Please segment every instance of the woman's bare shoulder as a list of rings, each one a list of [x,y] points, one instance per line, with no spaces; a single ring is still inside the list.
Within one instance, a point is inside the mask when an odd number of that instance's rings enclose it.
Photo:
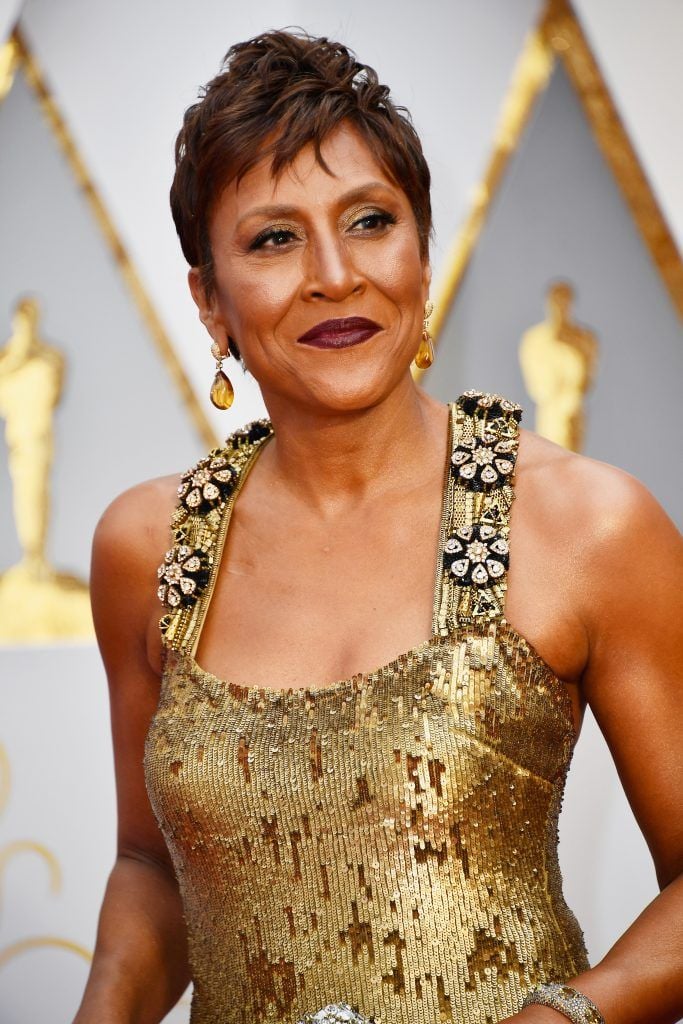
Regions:
[[[570,451],[532,431],[521,429],[518,466],[518,482],[531,499],[536,499],[549,517],[554,518],[559,528],[581,536],[587,542],[603,545],[607,539],[624,540],[640,528],[666,524],[666,531],[672,536],[678,531],[667,513],[643,481],[623,468],[583,454]]]
[[[110,665],[116,665],[122,657],[130,658],[136,649],[141,658],[147,658],[149,627],[157,601],[157,569],[171,543],[170,519],[176,506],[180,474],[172,474],[137,483],[114,497],[102,512],[94,531],[91,554],[90,583],[91,604],[97,639],[103,655]]]
[[[139,556],[148,553],[155,558],[160,545],[167,547],[171,516],[178,500],[177,493],[182,473],[177,473],[146,480],[131,486],[114,497],[104,509],[95,527],[94,544],[105,547],[110,544],[119,545]]]

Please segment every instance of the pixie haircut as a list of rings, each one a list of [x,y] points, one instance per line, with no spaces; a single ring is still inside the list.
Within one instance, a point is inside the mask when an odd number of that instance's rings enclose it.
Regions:
[[[212,211],[226,186],[240,179],[264,157],[270,157],[273,176],[277,177],[310,142],[320,165],[329,172],[321,153],[321,142],[345,119],[357,129],[391,179],[405,192],[415,215],[422,257],[427,260],[432,226],[430,195],[430,173],[408,111],[394,104],[373,68],[358,62],[354,54],[342,44],[303,33],[280,30],[265,33],[230,47],[216,76],[199,91],[199,100],[187,109],[175,146],[175,173],[170,192],[172,214],[185,258],[190,266],[198,268],[205,292],[210,298],[215,288],[213,260],[209,240],[209,224]],[[239,351],[231,338],[230,351],[239,359]]]

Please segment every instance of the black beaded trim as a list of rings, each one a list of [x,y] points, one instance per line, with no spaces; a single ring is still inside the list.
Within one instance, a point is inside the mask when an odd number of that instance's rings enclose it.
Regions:
[[[235,431],[226,438],[225,447],[235,450],[247,444],[251,444],[259,442],[272,434],[273,430],[272,424],[269,419],[260,419],[251,422],[246,426]]]

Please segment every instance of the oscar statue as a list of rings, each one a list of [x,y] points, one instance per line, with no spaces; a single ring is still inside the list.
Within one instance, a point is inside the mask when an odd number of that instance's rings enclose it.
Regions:
[[[585,433],[585,396],[594,384],[598,350],[597,340],[591,332],[575,324],[571,318],[571,307],[574,294],[570,284],[559,281],[550,287],[547,299],[547,319],[532,327],[523,335],[519,352],[521,370],[527,392],[535,404],[535,432],[575,452],[582,451]]]
[[[0,645],[92,636],[93,630],[86,582],[70,575],[56,572],[47,559],[46,548],[50,511],[50,478],[54,449],[53,416],[61,397],[65,361],[58,349],[45,343],[38,332],[39,308],[36,299],[24,298],[15,305],[10,338],[0,352],[0,417],[4,419],[9,471],[12,488],[12,510],[21,552],[20,560],[0,575]]]

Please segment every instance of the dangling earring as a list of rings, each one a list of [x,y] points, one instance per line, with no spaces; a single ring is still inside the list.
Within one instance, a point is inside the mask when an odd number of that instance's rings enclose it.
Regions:
[[[222,369],[222,363],[226,356],[222,354],[218,344],[215,340],[211,346],[211,350],[212,354],[216,360],[216,372],[210,392],[210,397],[211,401],[216,408],[223,410],[229,409],[233,403],[234,397],[234,391],[230,381]]]
[[[419,347],[414,360],[419,369],[426,369],[433,364],[434,358],[433,342],[427,326],[433,310],[433,305],[431,301],[427,301],[425,308],[423,326],[423,330]]]

